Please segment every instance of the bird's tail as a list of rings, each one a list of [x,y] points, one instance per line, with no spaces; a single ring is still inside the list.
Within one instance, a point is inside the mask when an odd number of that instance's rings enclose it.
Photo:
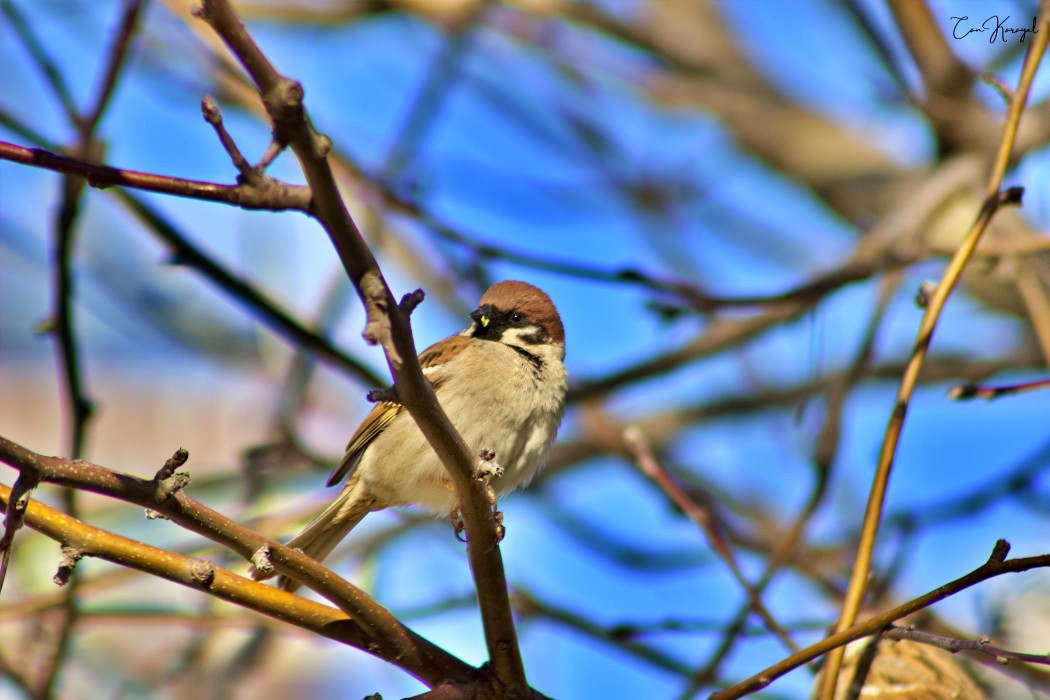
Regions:
[[[370,512],[375,509],[375,501],[359,478],[359,473],[353,473],[334,501],[309,523],[300,534],[287,543],[288,547],[296,548],[317,561],[323,561],[356,525]],[[278,587],[291,592],[299,588],[301,584],[281,574],[278,578]],[[255,580],[264,580],[272,577],[274,573],[262,573],[254,570],[250,573]]]

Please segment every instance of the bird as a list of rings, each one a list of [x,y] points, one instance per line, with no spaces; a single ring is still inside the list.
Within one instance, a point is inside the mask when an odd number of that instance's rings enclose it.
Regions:
[[[500,496],[529,482],[545,464],[562,418],[568,384],[565,364],[565,330],[559,314],[549,295],[530,283],[506,279],[487,288],[465,329],[428,347],[418,356],[425,377],[431,382],[439,403],[474,454],[493,453],[500,468],[489,483]],[[326,484],[329,488],[345,480],[336,498],[286,545],[299,549],[316,561],[323,561],[367,514],[390,507],[416,505],[439,515],[451,513],[458,504],[449,474],[405,408],[395,401],[379,401],[350,438],[345,453]],[[282,574],[277,586],[294,592],[298,583]],[[251,574],[257,581],[274,576],[274,572],[255,569]]]

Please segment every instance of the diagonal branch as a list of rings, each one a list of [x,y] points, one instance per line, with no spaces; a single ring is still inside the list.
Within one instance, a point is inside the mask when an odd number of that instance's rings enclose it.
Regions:
[[[325,334],[302,324],[286,309],[270,298],[259,288],[221,264],[198,247],[176,227],[172,221],[143,197],[125,189],[114,189],[112,194],[137,217],[154,236],[164,242],[170,249],[173,257],[181,265],[195,270],[253,315],[273,332],[330,366],[342,369],[369,386],[380,386],[385,382],[369,367],[334,344]]]
[[[44,46],[31,29],[28,22],[12,0],[4,0],[0,5],[0,9],[12,24],[15,35],[22,43],[31,57],[43,74],[51,91],[58,101],[70,122],[75,123],[79,120],[77,107],[68,83],[63,77],[58,67],[45,50]]]
[[[506,697],[525,697],[531,694],[525,677],[498,542],[495,523],[481,482],[474,479],[475,459],[440,406],[417,361],[407,314],[399,308],[372,254],[346,208],[327,158],[332,143],[313,129],[304,109],[302,85],[278,72],[250,36],[227,0],[205,0],[195,14],[206,21],[234,54],[255,83],[272,122],[274,142],[288,145],[298,158],[313,195],[311,213],[324,227],[365,306],[367,319],[364,337],[368,342],[382,346],[400,398],[451,476],[468,535],[468,556],[475,581],[488,651],[494,677],[505,686]]]
[[[640,428],[633,425],[624,430],[624,440],[630,450],[639,469],[695,524],[704,532],[713,551],[726,565],[737,582],[744,590],[748,598],[747,607],[758,615],[770,632],[777,636],[789,651],[798,651],[797,647],[790,635],[771,614],[762,601],[761,594],[745,576],[728,544],[713,510],[695,501],[676,483],[654,454],[648,440]]]
[[[75,551],[78,556],[95,557],[196,589],[223,600],[360,649],[399,666],[422,681],[433,683],[440,679],[431,678],[423,667],[414,666],[412,657],[400,657],[384,647],[375,646],[373,635],[351,614],[254,581],[200,559],[157,548],[92,526],[33,500],[25,512],[25,521],[29,527],[64,545],[65,551]],[[0,483],[0,510],[7,512],[11,501],[12,489]],[[462,663],[462,673],[468,676],[473,669]],[[59,566],[72,566],[71,557]]]
[[[1008,164],[1018,126],[1037,69],[1050,41],[1050,4],[1043,2],[1039,32],[1030,47],[1023,66],[1017,89],[1011,102],[995,162],[988,183],[984,204],[932,295],[921,322],[912,356],[904,372],[885,435],[863,521],[863,525],[855,563],[836,629],[839,633],[852,625],[860,608],[867,585],[875,541],[882,513],[890,476],[909,403],[941,313],[984,231],[1001,205],[1019,202],[1020,192],[1013,190],[999,191]],[[837,647],[828,658],[820,694],[821,700],[831,700],[838,681],[838,674],[845,650]]]
[[[1050,554],[1012,559],[1005,558],[1009,550],[1009,543],[999,539],[985,564],[967,574],[863,623],[838,632],[811,646],[775,664],[747,679],[711,696],[711,700],[731,700],[767,687],[773,681],[794,669],[836,648],[842,648],[851,641],[880,633],[893,622],[984,581],[1008,573],[1017,573],[1039,568],[1050,568]]]

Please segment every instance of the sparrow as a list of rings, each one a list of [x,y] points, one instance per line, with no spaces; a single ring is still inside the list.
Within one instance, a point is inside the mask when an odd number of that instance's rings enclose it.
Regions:
[[[556,307],[545,292],[525,282],[510,280],[496,283],[485,292],[466,329],[428,347],[418,356],[424,374],[433,386],[439,403],[474,454],[491,450],[502,469],[489,483],[498,495],[528,483],[545,464],[563,414],[567,385],[564,327]],[[395,506],[416,505],[438,514],[449,514],[457,505],[455,492],[447,471],[403,405],[379,401],[352,436],[341,460],[326,484],[330,487],[346,479],[336,499],[287,544],[321,562],[368,513]],[[299,584],[282,575],[277,584],[286,590],[294,590]],[[274,575],[253,570],[252,576],[258,580]]]

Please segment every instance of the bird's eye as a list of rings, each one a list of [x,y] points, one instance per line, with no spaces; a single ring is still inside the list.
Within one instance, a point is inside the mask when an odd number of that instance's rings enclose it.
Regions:
[[[524,320],[524,316],[521,313],[515,312],[510,315],[511,322],[516,323],[520,323]]]

